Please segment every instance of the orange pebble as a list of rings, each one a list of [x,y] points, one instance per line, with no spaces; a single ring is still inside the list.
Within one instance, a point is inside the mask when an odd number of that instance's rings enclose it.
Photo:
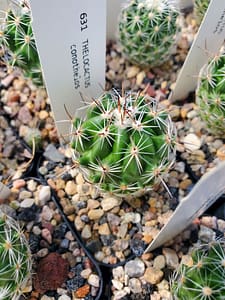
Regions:
[[[77,289],[75,293],[75,297],[82,298],[83,298],[89,293],[90,289],[90,285],[87,284]]]

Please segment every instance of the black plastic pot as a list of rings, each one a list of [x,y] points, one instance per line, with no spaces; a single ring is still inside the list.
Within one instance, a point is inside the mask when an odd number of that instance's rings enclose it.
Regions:
[[[108,264],[98,261],[94,258],[94,254],[88,249],[82,238],[80,234],[76,229],[73,223],[69,221],[67,216],[65,214],[58,198],[55,192],[53,190],[54,197],[54,201],[59,209],[64,219],[71,231],[79,242],[80,246],[84,249],[87,254],[94,262],[100,269],[103,275],[103,281],[102,296],[98,299],[111,299],[111,290],[110,283],[108,282],[112,275],[112,269],[118,266],[123,265],[131,259],[133,259],[138,255],[134,253],[128,257],[123,261],[116,264]],[[210,215],[214,215],[220,218],[224,219],[225,196],[223,194],[207,211]],[[196,175],[192,170],[186,161],[182,159],[178,152],[177,159],[179,161],[183,161],[185,164],[185,171],[189,176],[193,183],[193,187],[197,183],[199,179]],[[177,200],[178,195],[175,190],[171,187],[171,193],[173,196],[170,205],[174,210],[178,204],[178,198]],[[42,153],[38,157],[38,162],[36,166],[37,177],[38,176],[47,183],[43,175],[38,172],[39,168],[42,164],[44,159]],[[221,210],[223,212],[221,215]]]
[[[14,128],[10,126],[9,118],[7,115],[3,114],[0,113],[0,117],[4,119],[8,124],[8,128],[11,132],[14,139],[11,141],[12,147],[13,157],[16,158],[17,162],[17,166],[18,170],[21,168],[21,173],[23,177],[28,176],[29,176],[34,164],[32,157],[32,151],[29,146],[25,143],[23,139],[20,138]],[[15,169],[15,171],[10,177],[10,171],[8,180],[10,181],[11,180],[11,176],[13,176],[16,171]],[[22,153],[26,154],[23,152],[27,152],[27,157],[22,157]],[[3,175],[6,177],[5,180],[7,183],[7,174]],[[3,159],[4,157],[4,150],[3,150],[2,157]],[[6,156],[5,158],[6,158],[10,159],[11,158]],[[5,165],[6,170],[7,172],[7,165]],[[4,149],[4,145],[3,143],[2,148]],[[22,169],[21,166],[22,163],[23,167]]]
[[[67,228],[72,233],[80,248],[82,248],[86,256],[91,262],[94,271],[98,276],[100,280],[100,285],[98,289],[97,295],[90,299],[98,300],[109,299],[107,298],[102,298],[103,288],[103,283],[104,285],[103,279],[102,272],[99,266],[92,257],[82,244],[77,236],[70,223],[64,214],[60,205],[57,199],[55,197],[54,192],[51,188],[51,201],[53,201],[59,212],[62,217],[63,223],[61,224],[65,224]],[[26,222],[26,217],[27,219],[28,217],[27,222],[35,221],[32,215],[32,210],[35,215],[39,210],[38,206],[32,207],[35,205],[31,205],[33,206],[26,209],[25,207],[24,211],[18,213],[18,215],[13,215],[14,218],[23,223]],[[23,177],[22,180],[23,178],[26,182],[29,180],[33,180],[39,184],[45,186],[47,185],[46,181],[36,177]],[[30,237],[31,247],[31,252],[33,248],[36,240],[36,239],[33,240],[31,235]],[[55,252],[55,245],[50,245],[53,247],[50,247],[49,252]],[[12,181],[9,186],[9,188],[11,188],[13,183]],[[27,217],[24,216],[27,214]]]

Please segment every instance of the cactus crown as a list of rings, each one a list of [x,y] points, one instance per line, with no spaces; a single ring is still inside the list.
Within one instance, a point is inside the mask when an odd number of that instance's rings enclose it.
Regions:
[[[210,300],[220,300],[225,299],[225,241],[224,239],[215,241],[207,245],[202,245],[198,248],[192,251],[191,259],[188,265],[182,264],[180,266],[176,272],[172,280],[171,285],[172,290],[176,299],[189,300],[195,299]]]
[[[8,67],[17,67],[21,68],[24,72],[25,76],[32,79],[34,83],[38,84],[42,84],[42,74],[38,55],[34,37],[31,24],[31,18],[29,9],[21,3],[19,3],[17,9],[13,9],[9,6],[7,11],[2,12],[3,16],[1,17],[0,24],[0,45],[5,53],[3,58]]]
[[[27,282],[30,277],[32,265],[31,260],[31,256],[29,247],[28,243],[19,226],[15,220],[7,216],[0,212],[0,300],[17,300],[22,293],[24,289]]]
[[[198,103],[200,110],[200,115],[203,121],[205,121],[206,125],[211,132],[216,135],[221,136],[225,136],[225,80],[225,53],[216,56],[212,59],[203,67],[201,71],[197,89],[196,90],[196,102]]]
[[[194,14],[196,19],[197,25],[200,25],[202,21],[207,10],[208,6],[210,2],[210,0],[195,0],[194,3]]]
[[[179,29],[177,22],[178,13],[170,1],[166,0],[133,0],[128,2],[122,10],[119,18],[118,39],[121,45],[121,51],[128,60],[137,65],[154,67],[155,66],[160,65],[169,58],[176,42],[176,35]]]
[[[87,177],[89,181],[98,184],[102,190],[120,194],[133,193],[141,189],[151,186],[154,182],[156,178],[161,178],[161,176],[170,166],[174,160],[175,148],[175,130],[172,122],[168,114],[163,110],[158,107],[157,101],[142,94],[129,92],[121,96],[117,91],[113,90],[105,93],[98,99],[95,99],[90,103],[86,115],[86,119],[75,118],[73,122],[71,147],[75,150],[75,156],[81,167],[85,167],[88,171]]]

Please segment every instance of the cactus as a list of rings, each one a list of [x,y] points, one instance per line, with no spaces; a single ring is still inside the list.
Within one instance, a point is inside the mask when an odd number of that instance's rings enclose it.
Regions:
[[[30,278],[32,264],[30,251],[28,243],[17,222],[13,219],[0,212],[0,300],[17,300],[23,292],[27,282]]]
[[[74,151],[77,162],[86,172],[87,179],[91,182],[97,184],[101,190],[111,192],[119,195],[132,194],[140,190],[145,190],[151,187],[157,178],[162,180],[162,175],[167,171],[173,162],[175,154],[175,144],[176,132],[170,117],[166,111],[159,108],[156,100],[146,96],[142,93],[127,92],[120,95],[115,89],[102,94],[98,99],[95,99],[90,103],[86,113],[86,117],[82,118],[76,117],[73,121],[71,146]]]
[[[201,23],[207,10],[210,0],[195,0],[194,3],[194,13],[196,20],[197,25],[199,26]]]
[[[216,56],[207,63],[203,67],[200,72],[198,86],[196,90],[196,101],[199,106],[199,110],[200,116],[205,123],[209,131],[216,135],[224,137],[225,135],[225,72],[225,52]]]
[[[17,67],[21,68],[24,72],[25,77],[31,78],[35,84],[42,85],[43,81],[41,68],[33,33],[31,23],[31,18],[29,9],[24,5],[22,3],[18,3],[17,9],[13,9],[9,6],[8,10],[4,12],[2,17],[0,21],[0,44],[5,54],[3,58],[7,65],[11,67]]]
[[[192,251],[191,259],[188,264],[181,264],[178,269],[175,273],[173,278],[171,282],[171,288],[174,295],[175,299],[190,300],[196,299],[209,300],[221,300],[225,299],[225,241],[223,238],[222,240],[214,241],[209,244],[200,246]]]
[[[179,14],[169,0],[133,0],[128,2],[122,10],[119,18],[118,39],[121,46],[122,54],[132,63],[145,67],[152,67],[160,65],[169,59],[176,43],[177,34],[180,29],[177,20]]]

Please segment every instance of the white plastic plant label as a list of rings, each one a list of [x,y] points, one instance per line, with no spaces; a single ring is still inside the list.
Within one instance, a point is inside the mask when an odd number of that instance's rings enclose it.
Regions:
[[[188,96],[188,94],[196,89],[199,72],[202,66],[207,62],[208,58],[212,57],[218,53],[224,41],[225,37],[225,1],[217,0],[211,0],[208,9],[199,29],[194,41],[185,61],[181,70],[178,76],[174,90],[171,93],[169,99],[170,101],[181,100]]]
[[[191,192],[187,196],[183,198],[173,214],[172,215],[167,223],[161,230],[156,237],[147,248],[146,252],[152,251],[166,242],[170,240],[178,234],[182,232],[194,219],[198,217],[220,197],[225,191],[225,161],[218,166],[213,169],[204,175],[195,186]]]
[[[183,9],[188,8],[193,6],[193,0],[179,0],[178,3],[179,1],[179,5],[180,9]]]
[[[122,7],[126,1],[127,0],[107,0],[107,40],[116,40],[117,38],[118,25],[119,15],[122,8]]]
[[[30,0],[33,22],[33,29],[41,63],[46,86],[59,135],[66,137],[69,132],[70,124],[63,121],[68,118],[64,106],[73,117],[78,108],[84,106],[81,95],[85,98],[89,98],[99,96],[105,86],[105,66],[106,44],[106,0],[85,0],[81,1],[77,0],[69,0],[65,1],[57,0]]]
[[[5,16],[5,12],[9,6],[8,1],[6,0],[0,0],[0,18],[4,17]]]

